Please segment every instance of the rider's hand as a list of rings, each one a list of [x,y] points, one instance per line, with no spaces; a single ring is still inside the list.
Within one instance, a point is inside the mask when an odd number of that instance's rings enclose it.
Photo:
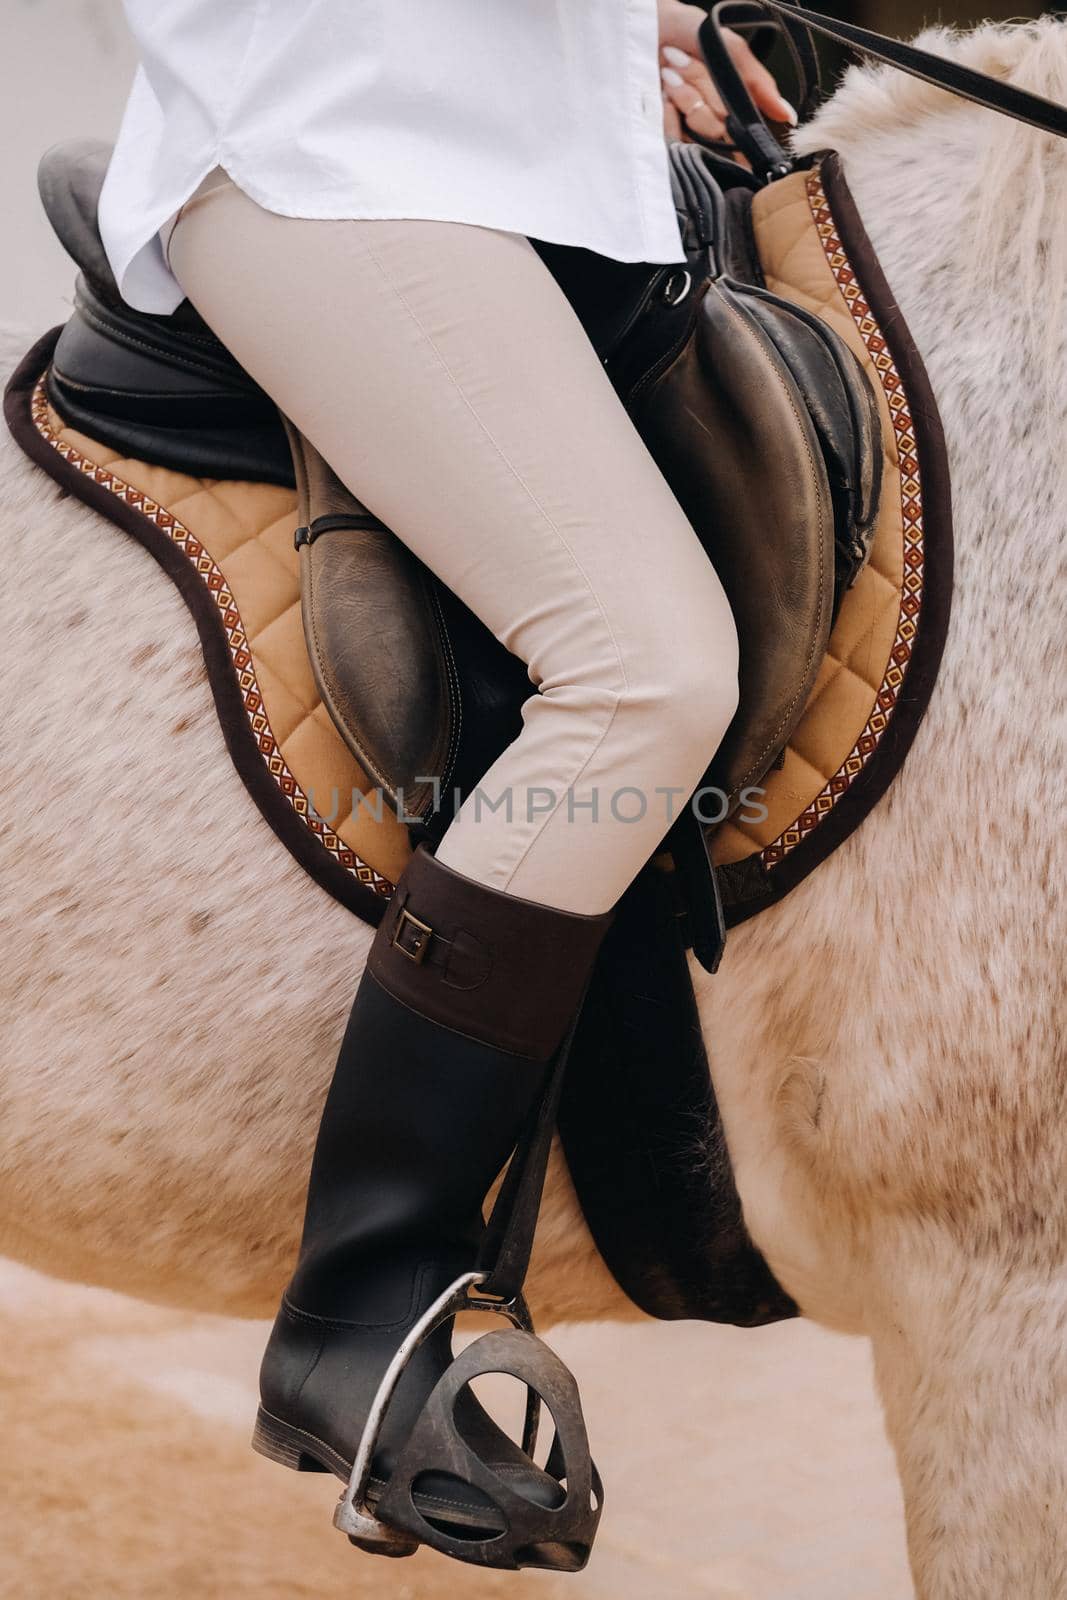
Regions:
[[[704,64],[697,33],[706,13],[703,9],[680,0],[657,0],[658,5],[665,132],[668,139],[685,139],[688,130],[704,139],[726,140],[725,107]],[[757,107],[771,120],[796,126],[797,112],[780,93],[774,79],[740,35],[727,28],[725,35],[732,57]]]

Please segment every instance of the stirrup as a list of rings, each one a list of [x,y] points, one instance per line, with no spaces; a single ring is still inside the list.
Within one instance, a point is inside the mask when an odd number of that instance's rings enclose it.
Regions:
[[[382,1378],[369,1413],[347,1486],[334,1513],[334,1524],[362,1549],[385,1555],[407,1555],[420,1544],[472,1565],[511,1570],[529,1567],[568,1572],[580,1571],[587,1564],[603,1508],[602,1482],[591,1458],[577,1387],[563,1363],[535,1335],[523,1296],[507,1302],[470,1293],[488,1280],[483,1271],[463,1274],[431,1305],[406,1336]],[[513,1490],[464,1440],[455,1423],[454,1406],[467,1383],[487,1373],[506,1373],[526,1385],[526,1405],[521,1449],[533,1461],[543,1400],[552,1417],[556,1434],[543,1471],[559,1483],[564,1496],[556,1508],[538,1506]],[[414,1352],[441,1323],[461,1310],[489,1312],[506,1317],[512,1328],[483,1334],[453,1359],[429,1396],[372,1511],[367,1498],[372,1462],[391,1397]],[[444,1472],[473,1486],[485,1496],[504,1523],[504,1530],[487,1538],[462,1538],[439,1529],[422,1517],[413,1499],[418,1479],[428,1472]]]

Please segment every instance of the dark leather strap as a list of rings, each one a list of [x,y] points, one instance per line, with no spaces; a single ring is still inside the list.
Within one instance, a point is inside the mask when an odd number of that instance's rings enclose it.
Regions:
[[[808,28],[781,18],[769,18],[759,0],[734,0],[729,18],[724,24],[746,35],[750,45],[758,54],[767,55],[768,49],[757,50],[757,44],[769,35],[771,40],[780,39],[788,50],[796,77],[796,105],[802,121],[812,115],[819,101],[822,87],[822,67],[814,43],[813,33]]]
[[[804,27],[784,25],[780,30],[791,58],[797,81],[797,110],[801,119],[805,120],[813,114],[821,98],[823,86],[822,67],[811,31]]]
[[[490,1274],[480,1292],[511,1300],[521,1292],[529,1263],[568,1058],[581,1021],[582,1005],[595,976],[591,972],[579,1005],[508,1168],[484,1232],[477,1266]],[[678,915],[686,914],[693,951],[709,973],[717,970],[725,943],[725,922],[716,873],[710,858],[705,832],[690,805],[677,818],[664,844],[675,857],[675,877],[680,881],[681,899]],[[657,883],[661,870],[652,860],[644,866],[628,892],[629,899],[640,895],[647,879]]]
[[[311,544],[323,534],[333,531],[341,531],[348,532],[354,529],[362,529],[372,533],[382,533],[383,529],[380,520],[369,512],[360,514],[353,510],[352,512],[342,512],[318,516],[310,524],[298,526],[294,533],[294,546],[298,551],[305,546]]]
[[[567,1062],[580,1017],[580,1007],[554,1060],[540,1096],[531,1113],[500,1188],[481,1241],[476,1269],[489,1273],[478,1292],[512,1302],[522,1291],[530,1260]]]
[[[774,17],[785,35],[795,41],[798,30],[819,34],[970,101],[1060,137],[1067,137],[1067,108],[949,59],[862,27],[812,11],[793,0],[721,0],[710,11],[699,29],[700,48],[728,108],[727,130],[762,175],[773,179],[788,170],[789,159],[774,141],[737,70],[723,37],[723,29],[734,24],[751,26],[760,13]]]
[[[1061,137],[1067,137],[1067,107],[1009,84],[950,59],[862,27],[814,12],[790,0],[759,0],[763,7],[781,17],[799,21],[805,27],[977,104]]]
[[[690,802],[679,815],[666,839],[666,847],[672,854],[687,925],[688,940],[698,961],[711,974],[717,972],[725,948],[726,938],[725,915],[716,871],[710,853],[706,833]]]
[[[747,158],[757,176],[768,181],[785,175],[792,169],[793,159],[772,133],[754,102],[726,43],[725,28],[743,26],[762,11],[761,6],[748,0],[726,0],[713,8],[701,25],[698,37],[707,67],[727,109],[726,126],[728,136]],[[783,22],[779,24],[781,33],[788,39],[793,40],[793,30]]]

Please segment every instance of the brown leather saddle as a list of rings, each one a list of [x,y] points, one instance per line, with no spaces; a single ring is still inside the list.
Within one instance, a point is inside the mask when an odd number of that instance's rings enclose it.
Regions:
[[[877,508],[882,457],[878,415],[869,384],[853,353],[827,324],[765,288],[750,237],[749,210],[759,183],[733,162],[697,145],[677,144],[670,151],[672,182],[686,253],[684,265],[651,267],[616,263],[587,251],[533,242],[583,322],[617,391],[695,528],[727,591],[741,640],[740,710],[704,779],[736,805],[778,759],[815,684],[837,606],[867,558]],[[424,838],[439,838],[456,806],[519,730],[521,705],[533,689],[523,666],[336,477],[308,440],[286,425],[186,302],[172,318],[134,313],[120,300],[95,227],[96,203],[110,153],[106,145],[87,143],[57,146],[41,162],[39,181],[45,208],[62,243],[80,266],[74,313],[59,339],[48,376],[48,396],[70,423],[126,453],[199,473],[298,483],[302,603],[310,658],[324,703],[356,759]],[[691,942],[704,963],[714,969],[723,938],[715,882],[697,827],[683,823],[671,841],[685,890]]]
[[[622,400],[691,520],[727,591],[740,630],[741,707],[705,778],[736,803],[745,786],[757,783],[781,752],[814,684],[837,603],[866,560],[877,507],[881,454],[878,418],[870,387],[852,352],[830,328],[764,288],[745,230],[753,184],[735,164],[697,145],[675,144],[670,153],[673,187],[686,250],[685,265],[635,269],[574,248],[534,244],[572,303]],[[479,777],[500,752],[500,730],[482,714],[482,701],[501,695],[509,733],[531,685],[513,671],[488,640],[453,639],[456,624],[411,556],[336,479],[305,439],[291,437],[301,497],[302,589],[314,667],[326,704],[357,755],[392,797],[403,790],[409,811],[429,818],[435,797],[420,775],[435,774],[445,786]],[[388,659],[402,662],[403,704],[391,701],[359,642],[385,627],[389,633]],[[474,697],[479,715],[460,718],[459,709]]]

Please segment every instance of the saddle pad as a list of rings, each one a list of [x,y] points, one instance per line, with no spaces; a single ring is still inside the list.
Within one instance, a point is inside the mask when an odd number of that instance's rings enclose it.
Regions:
[[[58,328],[32,349],[7,387],[6,415],[16,439],[51,476],[143,543],[177,584],[196,621],[216,706],[230,753],[245,784],[270,826],[316,881],[365,920],[376,925],[411,849],[406,825],[375,797],[365,800],[372,785],[339,736],[317,693],[305,646],[301,619],[298,558],[294,545],[297,497],[292,489],[261,483],[196,478],[120,454],[66,425],[45,396],[43,378]]]
[[[939,667],[948,622],[952,575],[952,534],[948,468],[940,420],[924,369],[848,192],[837,155],[830,154],[817,166],[771,184],[754,196],[752,217],[757,251],[767,287],[830,323],[852,348],[871,380],[881,415],[884,463],[882,496],[870,560],[843,600],[819,676],[804,712],[775,770],[763,781],[764,820],[744,821],[744,808],[715,832],[711,847],[724,887],[730,923],[737,923],[783,897],[858,826],[898,772],[927,706]]]
[[[757,193],[752,211],[757,250],[768,287],[830,322],[854,350],[873,381],[883,421],[885,481],[872,556],[841,607],[815,689],[777,769],[763,781],[765,821],[744,821],[745,810],[716,830],[711,841],[731,924],[757,913],[794,887],[858,825],[899,769],[930,697],[947,627],[952,563],[948,475],[937,412],[923,369],[860,222],[834,155]],[[141,540],[175,580],[197,619],[216,703],[232,757],[260,809],[284,842],[323,888],[375,925],[411,848],[406,826],[380,798],[336,731],[316,691],[301,628],[294,491],[270,484],[198,478],[129,458],[69,427],[46,399],[41,381],[58,329],[32,349],[7,389],[8,422],[25,449],[66,487]]]

